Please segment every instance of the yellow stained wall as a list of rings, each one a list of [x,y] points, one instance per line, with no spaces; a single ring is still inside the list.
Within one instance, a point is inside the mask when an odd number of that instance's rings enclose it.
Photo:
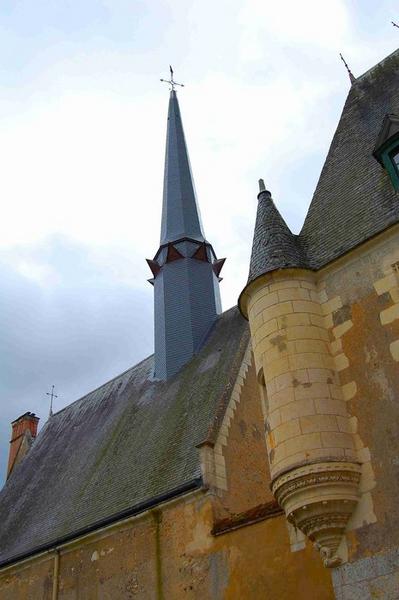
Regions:
[[[309,546],[303,551],[291,554],[285,519],[280,517],[270,519],[215,537],[210,534],[213,523],[213,502],[209,495],[197,495],[164,508],[158,518],[149,513],[114,532],[110,531],[60,553],[59,600],[68,600],[169,599],[232,600],[268,598],[279,600],[316,598],[322,600],[333,599],[333,595],[329,572],[323,568],[316,552]],[[53,558],[49,556],[27,566],[7,571],[0,576],[0,596],[2,600],[29,599],[51,599]]]
[[[251,353],[240,376],[233,409],[229,403],[229,425],[223,429],[221,451],[223,458],[225,489],[211,488],[206,492],[195,492],[117,526],[96,534],[60,550],[58,600],[110,600],[141,599],[256,600],[265,597],[278,600],[315,598],[325,600],[334,598],[330,574],[322,565],[318,554],[311,545],[302,543],[296,552],[291,551],[292,535],[283,516],[274,517],[216,536],[211,533],[216,520],[272,501],[260,398]],[[52,599],[54,555],[47,554],[29,563],[0,572],[0,596],[1,600]]]
[[[399,529],[397,525],[399,514],[399,474],[398,470],[399,440],[398,432],[399,412],[399,228],[396,226],[353,251],[318,274],[318,289],[331,308],[326,313],[326,322],[329,329],[332,350],[350,420],[350,428],[354,435],[357,457],[362,466],[360,485],[361,498],[347,529],[347,537],[350,561],[380,553],[399,545]]]

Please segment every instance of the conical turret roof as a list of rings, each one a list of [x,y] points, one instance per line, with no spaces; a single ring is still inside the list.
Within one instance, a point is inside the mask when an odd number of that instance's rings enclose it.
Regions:
[[[306,260],[298,241],[297,237],[292,233],[276,207],[269,191],[264,188],[263,180],[260,180],[261,191],[258,195],[258,207],[253,242],[248,283],[266,273],[277,269],[295,267],[306,267]]]
[[[258,206],[253,241],[248,280],[238,299],[238,306],[243,315],[247,317],[246,308],[247,290],[251,283],[266,273],[285,268],[308,268],[306,257],[297,236],[292,233],[276,207],[269,191],[265,189],[264,182],[259,180],[260,191],[258,197]]]

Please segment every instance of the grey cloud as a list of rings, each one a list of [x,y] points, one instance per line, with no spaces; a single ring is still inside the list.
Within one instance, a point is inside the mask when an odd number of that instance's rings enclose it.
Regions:
[[[36,413],[44,424],[48,414],[48,399],[45,394],[54,382],[59,397],[54,405],[57,410],[131,366],[152,352],[152,290],[138,283],[134,262],[130,263],[131,283],[127,281],[126,272],[123,280],[116,275],[118,264],[112,265],[112,253],[106,266],[93,259],[93,249],[64,238],[54,237],[40,245],[20,247],[0,252],[0,276],[2,292],[0,299],[0,403],[2,417],[0,427],[0,479],[5,472],[10,434],[10,422],[28,409]],[[17,268],[26,258],[50,271],[49,280],[43,283],[31,279]],[[129,273],[129,265],[125,270]]]

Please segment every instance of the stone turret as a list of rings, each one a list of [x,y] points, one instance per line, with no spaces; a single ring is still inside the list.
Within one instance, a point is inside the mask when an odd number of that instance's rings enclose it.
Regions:
[[[355,458],[353,438],[338,376],[331,353],[329,334],[323,312],[323,295],[318,289],[316,273],[307,267],[305,255],[296,236],[291,233],[261,180],[257,216],[248,282],[239,299],[240,310],[249,321],[258,380],[264,400],[266,437],[274,495],[286,514],[288,520],[311,540],[319,550],[326,566],[337,566],[341,561],[337,552],[348,521],[358,501],[358,487],[360,476],[360,467]]]
[[[176,92],[173,88],[170,93],[168,117],[160,246],[154,258],[147,261],[154,277],[149,281],[154,285],[155,355],[155,377],[163,380],[171,377],[198,352],[217,317],[221,312],[220,292],[219,288],[220,274],[224,259],[218,260],[210,243],[206,240],[202,226]]]

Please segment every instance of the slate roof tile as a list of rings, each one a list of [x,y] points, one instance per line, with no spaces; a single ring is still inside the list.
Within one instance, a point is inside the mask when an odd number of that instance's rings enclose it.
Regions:
[[[0,494],[0,564],[71,535],[102,520],[183,485],[201,476],[197,444],[206,439],[218,416],[219,406],[228,390],[232,388],[249,341],[248,325],[234,307],[218,318],[202,350],[176,376],[165,382],[152,380],[153,364],[152,356],[57,413],[45,424],[28,455],[15,469]]]

